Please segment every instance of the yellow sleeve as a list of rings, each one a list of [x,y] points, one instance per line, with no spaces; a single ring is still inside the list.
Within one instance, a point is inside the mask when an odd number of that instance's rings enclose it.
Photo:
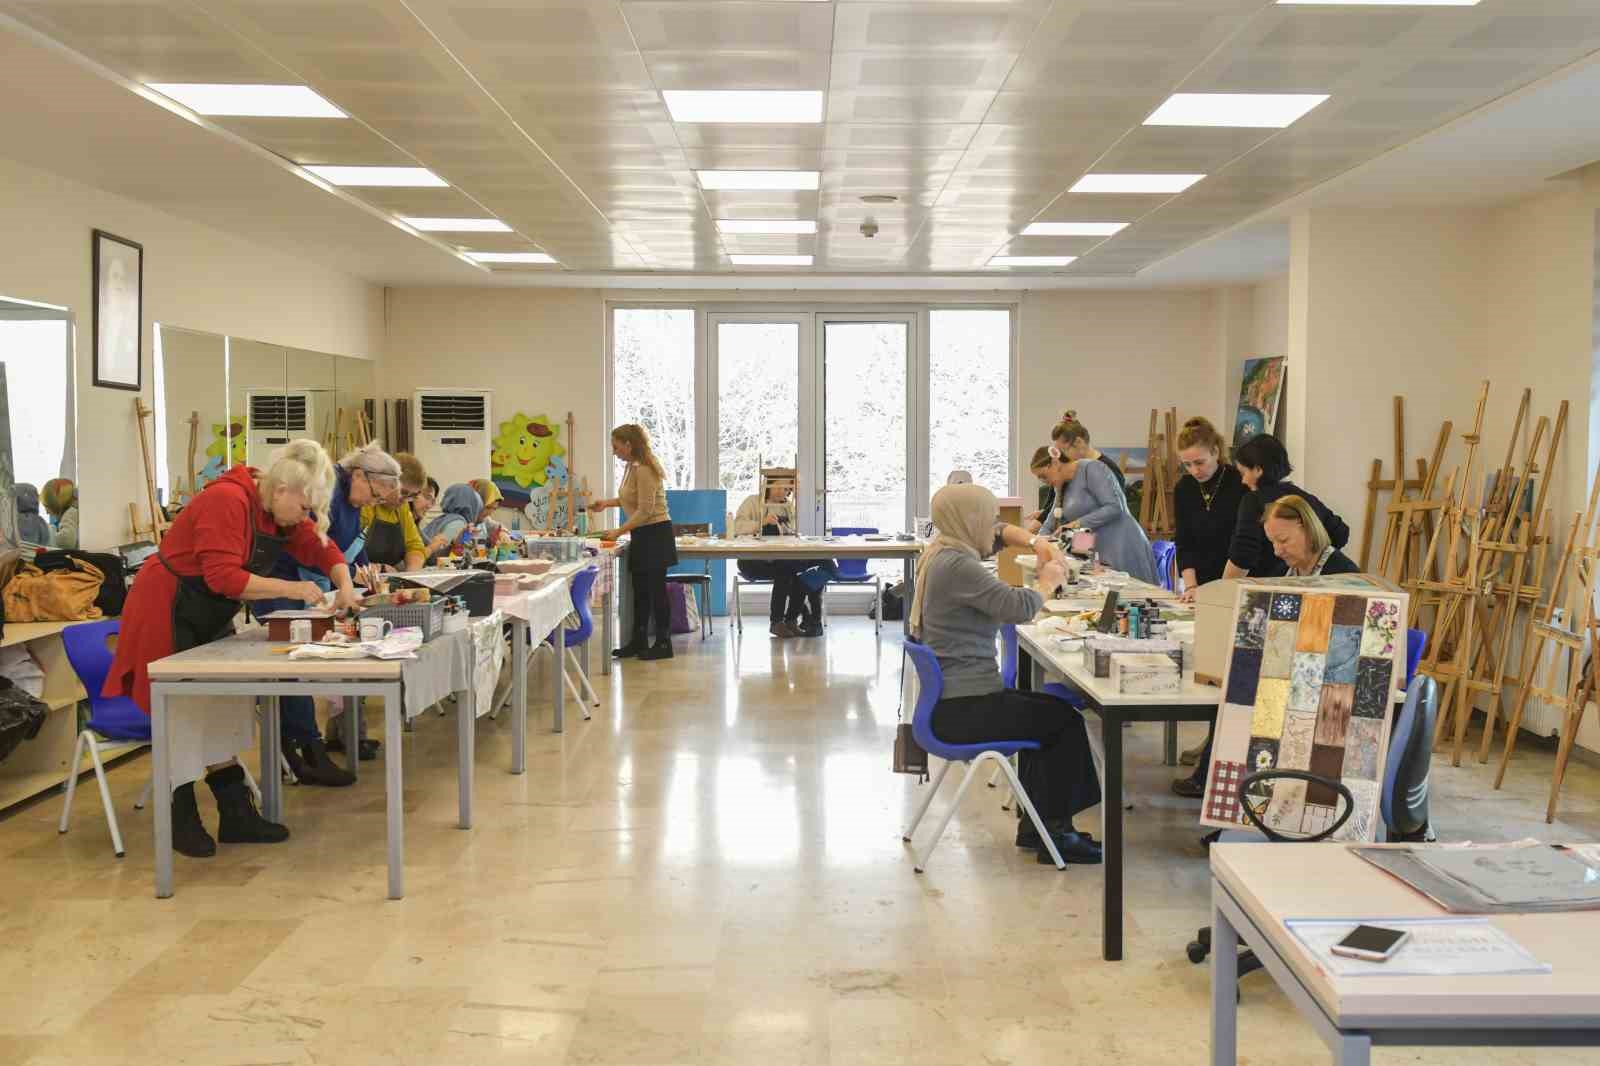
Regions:
[[[407,554],[415,553],[420,554],[425,554],[426,545],[416,525],[414,516],[411,506],[402,503],[399,508],[404,541]]]
[[[360,508],[360,526],[363,531],[368,529],[376,516],[376,505],[367,505]]]

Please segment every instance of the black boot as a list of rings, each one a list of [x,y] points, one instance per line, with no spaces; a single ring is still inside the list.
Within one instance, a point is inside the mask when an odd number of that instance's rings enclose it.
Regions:
[[[216,851],[216,842],[206,830],[199,817],[193,782],[189,782],[173,790],[171,807],[172,843],[174,850],[183,855],[196,858],[212,857]]]
[[[805,593],[805,608],[799,628],[802,636],[809,637],[821,636],[823,629],[821,615],[821,591]]]
[[[612,651],[612,657],[618,659],[638,657],[648,649],[646,631],[646,626],[635,624],[633,632],[629,641],[620,647]]]
[[[246,783],[243,768],[235,764],[208,774],[206,780],[216,798],[220,816],[218,838],[223,843],[275,843],[285,841],[289,836],[289,830],[284,826],[270,822],[263,818],[255,806],[254,798]]]
[[[1075,831],[1068,821],[1058,826],[1047,823],[1047,829],[1065,864],[1099,864],[1104,860],[1101,847],[1086,835]],[[1041,864],[1055,864],[1042,840],[1037,849],[1037,862]]]
[[[284,755],[295,777],[303,784],[331,787],[345,787],[355,784],[356,778],[349,771],[334,764],[329,757],[327,746],[320,739],[295,743],[284,744]]]
[[[1023,849],[1037,849],[1042,847],[1042,841],[1031,819],[1027,817],[1026,812],[1021,812],[1014,842],[1016,847]],[[1099,846],[1088,831],[1079,831],[1078,835],[1095,846]]]
[[[654,644],[639,653],[637,657],[643,661],[669,659],[675,657],[670,637],[658,639]]]

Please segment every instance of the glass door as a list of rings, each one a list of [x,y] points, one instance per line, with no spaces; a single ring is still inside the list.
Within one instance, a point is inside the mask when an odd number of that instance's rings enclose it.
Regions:
[[[891,536],[909,529],[912,515],[911,438],[911,396],[907,384],[913,380],[916,317],[912,314],[819,314],[818,339],[821,407],[819,460],[821,516],[826,529],[872,529]],[[899,564],[889,563],[884,571],[891,574]]]
[[[802,436],[802,339],[808,332],[808,315],[714,313],[707,315],[709,367],[715,406],[711,423],[716,438],[707,442],[706,452],[712,463],[706,481],[727,491],[727,510],[735,514],[745,498],[758,493],[761,468],[799,468]],[[810,479],[801,472],[802,490]]]

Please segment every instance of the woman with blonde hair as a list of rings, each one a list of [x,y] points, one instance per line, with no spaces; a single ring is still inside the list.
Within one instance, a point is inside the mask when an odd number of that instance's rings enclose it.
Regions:
[[[1333,544],[1314,507],[1305,497],[1292,494],[1277,499],[1267,506],[1262,520],[1263,530],[1275,554],[1287,567],[1288,576],[1312,576],[1361,572],[1359,566]]]
[[[210,483],[182,510],[157,551],[143,566],[124,606],[120,640],[101,694],[129,697],[148,714],[150,709],[149,663],[230,635],[242,601],[285,599],[300,605],[321,604],[324,590],[313,582],[272,577],[278,559],[287,558],[325,573],[336,587],[335,605],[352,608],[359,603],[344,556],[327,536],[327,511],[336,474],[326,454],[314,440],[295,440],[276,453],[265,473],[238,465]],[[221,818],[218,837],[223,843],[268,843],[286,840],[289,830],[260,817],[236,756],[255,745],[253,708],[247,703],[210,705],[176,701],[169,730],[171,750],[173,847],[186,856],[205,857],[215,853],[216,843],[201,824],[193,784],[203,775],[214,793]]]
[[[59,549],[79,549],[79,508],[77,487],[72,480],[65,478],[56,478],[45,483],[40,490],[40,498],[54,528],[53,543]]]
[[[667,503],[664,470],[651,449],[647,431],[638,424],[621,424],[610,433],[614,456],[628,464],[616,498],[595,500],[588,506],[592,512],[618,506],[627,516],[625,523],[604,535],[609,539],[627,533],[632,534],[627,556],[633,591],[631,640],[613,652],[615,658],[635,657],[646,660],[672,658],[671,613],[666,580],[667,570],[678,562],[673,527]],[[655,643],[647,643],[650,619],[655,621]]]
[[[1183,600],[1192,603],[1197,587],[1222,578],[1228,559],[1229,548],[1236,528],[1238,510],[1247,490],[1236,468],[1224,460],[1225,441],[1210,421],[1202,416],[1186,420],[1177,437],[1178,456],[1185,472],[1174,488],[1175,536],[1178,569],[1184,583]]]
[[[995,655],[999,625],[1031,622],[1065,577],[1059,554],[1048,539],[999,522],[997,497],[979,485],[943,486],[932,498],[931,515],[936,534],[920,556],[908,623],[912,635],[935,653],[943,676],[943,695],[932,711],[932,732],[951,745],[1003,740],[1036,740],[1041,748],[1020,753],[1019,779],[1067,863],[1091,864],[1101,862],[1101,849],[1088,834],[1074,830],[1072,817],[1100,802],[1100,788],[1082,716],[1068,704],[1044,694],[1005,689]],[[1040,561],[1035,588],[1011,588],[982,564],[1005,546],[1032,547]],[[1020,805],[1015,845],[1036,850],[1040,863],[1052,862],[1047,848]]]

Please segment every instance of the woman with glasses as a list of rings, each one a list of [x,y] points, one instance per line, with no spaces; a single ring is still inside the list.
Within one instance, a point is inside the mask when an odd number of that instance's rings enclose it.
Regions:
[[[361,512],[362,526],[367,556],[371,563],[403,571],[418,571],[425,565],[426,547],[418,528],[412,502],[426,491],[426,474],[419,460],[409,453],[398,453],[393,457],[399,465],[399,497],[394,503],[386,501],[366,505]]]

